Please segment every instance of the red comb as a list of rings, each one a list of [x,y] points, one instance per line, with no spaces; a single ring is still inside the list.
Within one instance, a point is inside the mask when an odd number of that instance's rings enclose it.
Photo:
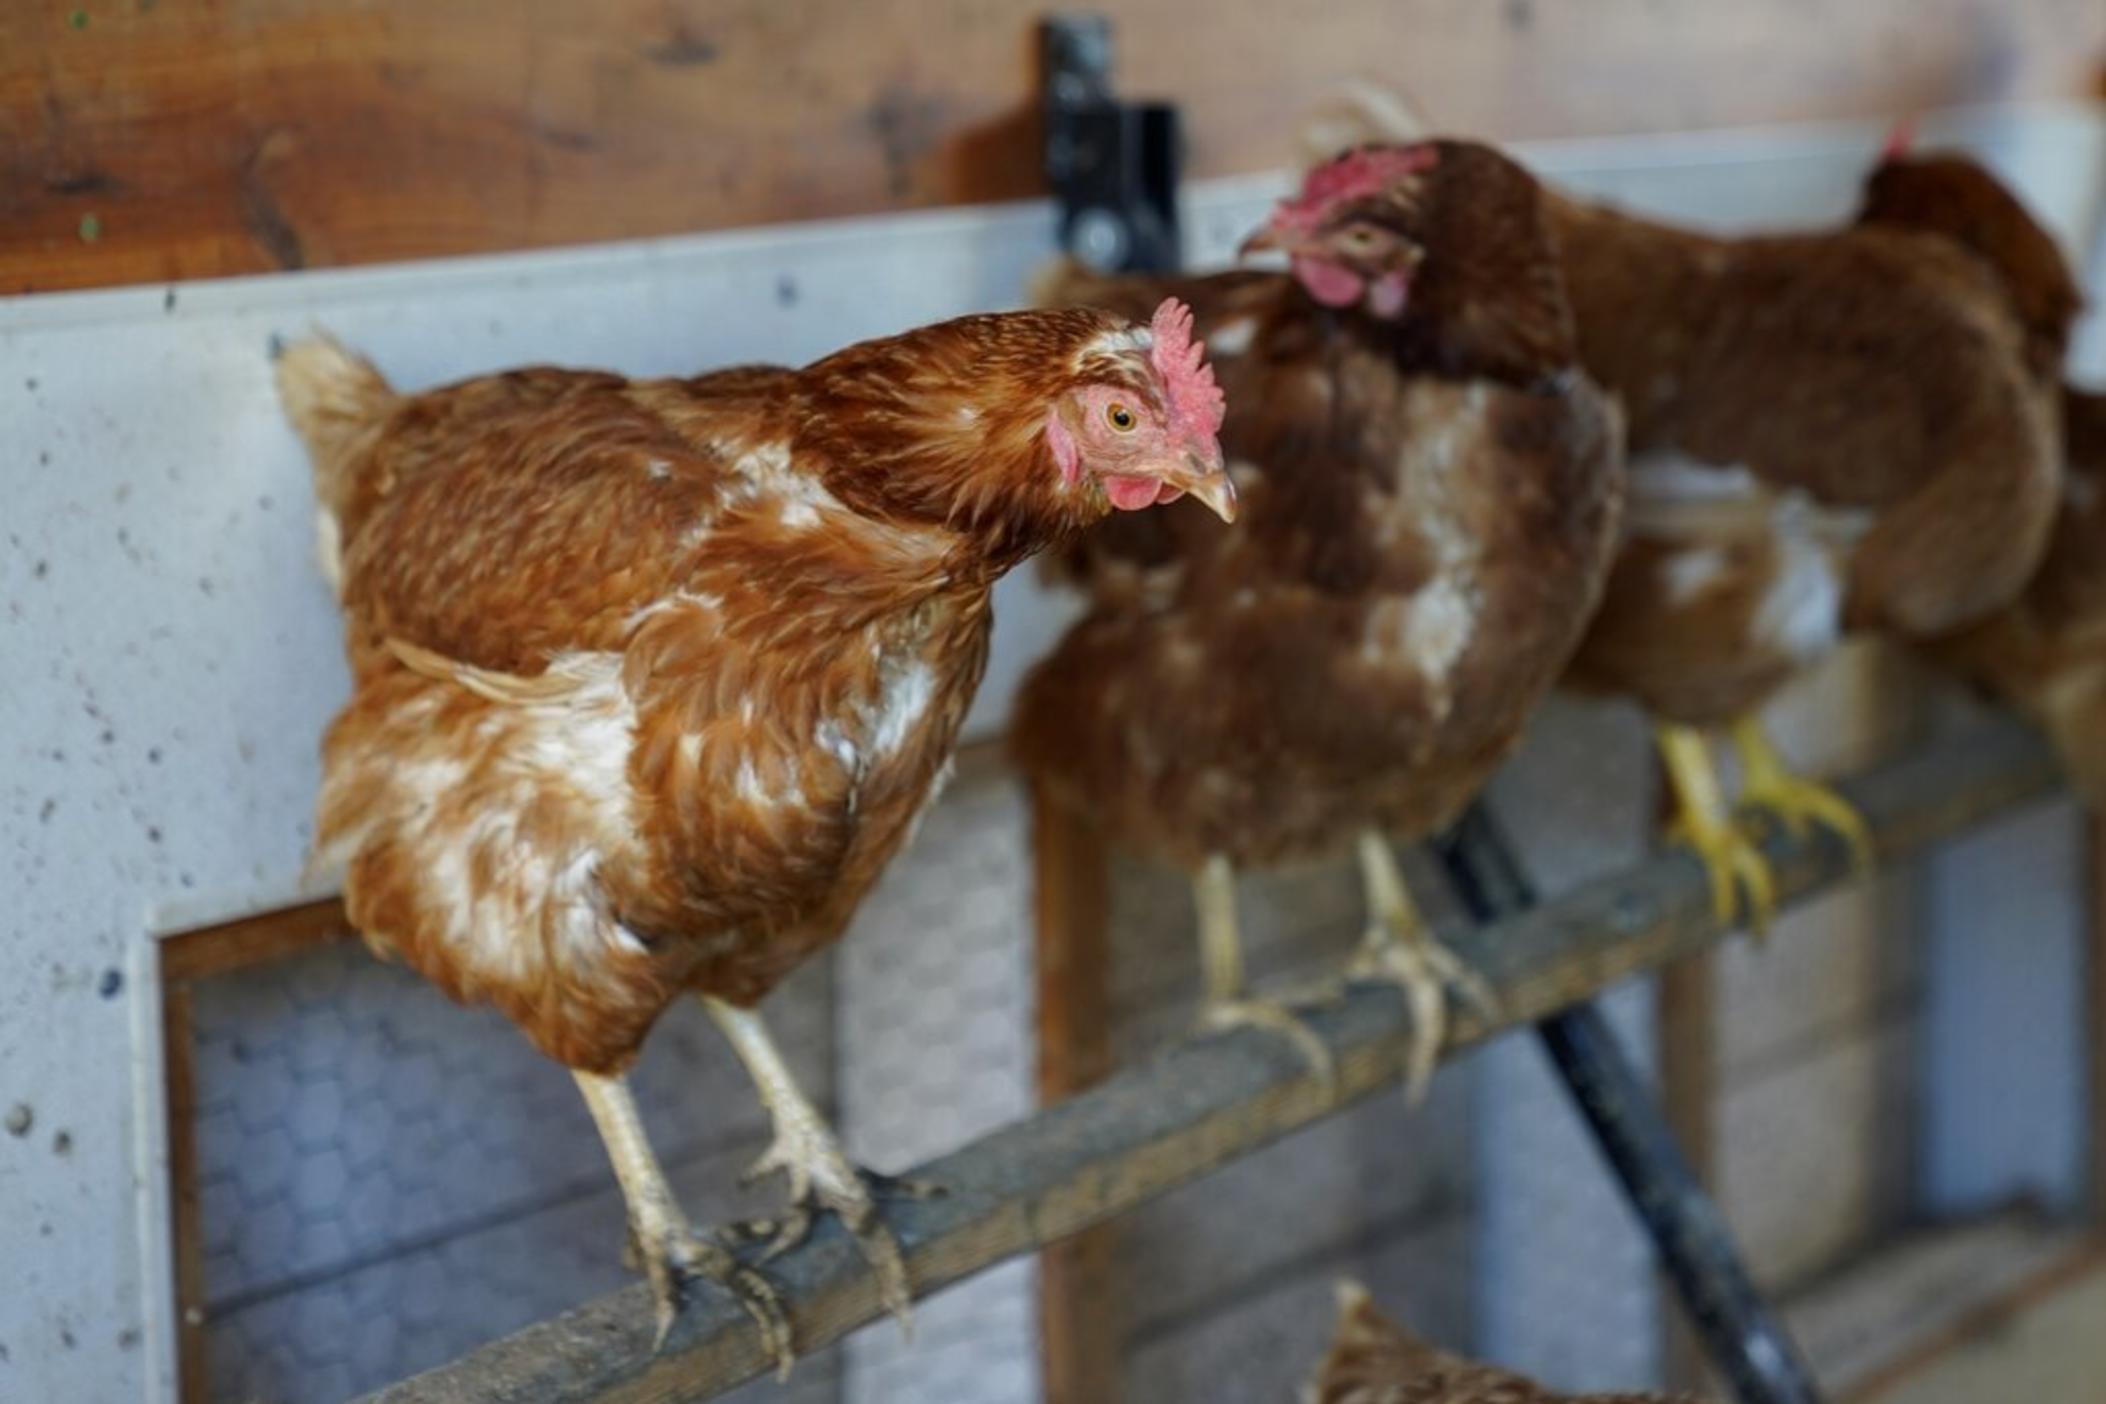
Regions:
[[[1273,227],[1296,230],[1313,229],[1336,203],[1378,193],[1404,176],[1425,171],[1439,163],[1439,149],[1429,142],[1406,146],[1372,146],[1349,151],[1309,171],[1298,194],[1280,202],[1271,220]]]
[[[1153,340],[1149,355],[1166,393],[1171,429],[1181,438],[1216,436],[1225,416],[1225,398],[1210,367],[1204,361],[1204,347],[1193,338],[1194,318],[1191,309],[1173,296],[1164,300],[1154,313],[1151,324]]]
[[[1902,159],[1909,155],[1917,137],[1915,117],[1906,117],[1896,122],[1886,138],[1881,150],[1880,159],[1882,164]]]

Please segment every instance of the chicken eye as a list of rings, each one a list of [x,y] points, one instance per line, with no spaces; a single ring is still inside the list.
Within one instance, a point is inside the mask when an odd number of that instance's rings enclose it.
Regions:
[[[1378,236],[1375,230],[1366,225],[1354,225],[1344,232],[1344,241],[1347,246],[1357,251],[1365,251],[1371,249],[1378,241]]]
[[[1131,432],[1137,425],[1138,418],[1129,407],[1122,403],[1114,402],[1105,408],[1105,418],[1112,428],[1121,433]]]

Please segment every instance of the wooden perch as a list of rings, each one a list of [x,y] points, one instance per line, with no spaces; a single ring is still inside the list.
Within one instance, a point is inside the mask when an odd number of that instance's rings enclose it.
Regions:
[[[1255,1031],[1184,1041],[1083,1094],[909,1172],[949,1189],[943,1198],[887,1205],[918,1296],[1070,1235],[1195,1178],[1371,1093],[1397,1097],[1408,1030],[1403,1007],[1394,990],[1364,986],[1308,1015],[1338,1061],[1339,1095],[1328,1098],[1290,1047]],[[750,1318],[724,1295],[700,1287],[662,1351],[653,1354],[650,1295],[639,1283],[369,1397],[390,1404],[700,1401],[767,1370],[769,1362]],[[1442,936],[1498,990],[1502,1017],[1490,1024],[1459,1008],[1451,1024],[1449,1053],[1534,1020],[1720,939],[1702,868],[1692,856],[1671,851],[1569,893],[1517,919]],[[2016,724],[1996,721],[1944,740],[1839,787],[1871,824],[1881,860],[1898,859],[2054,790],[2060,777],[2047,746]],[[790,1307],[800,1352],[813,1351],[882,1314],[870,1273],[850,1240],[829,1220],[806,1245],[767,1268]],[[1798,900],[1849,877],[1849,855],[1831,834],[1794,840],[1779,832],[1766,845],[1783,900]]]

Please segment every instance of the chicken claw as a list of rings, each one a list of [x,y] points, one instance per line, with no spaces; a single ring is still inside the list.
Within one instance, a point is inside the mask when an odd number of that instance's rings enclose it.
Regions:
[[[632,1251],[637,1239],[656,1239],[657,1251],[635,1253],[654,1297],[656,1328],[653,1351],[662,1348],[680,1309],[683,1282],[697,1278],[713,1281],[731,1293],[760,1329],[779,1379],[788,1379],[794,1359],[793,1335],[785,1308],[776,1289],[763,1275],[744,1265],[723,1247],[677,1222],[648,1237],[632,1231]]]
[[[744,1176],[748,1182],[780,1170],[788,1180],[790,1208],[772,1227],[764,1261],[790,1249],[807,1237],[815,1213],[832,1211],[854,1236],[877,1278],[881,1302],[912,1337],[911,1287],[898,1241],[878,1214],[873,1192],[862,1171],[847,1159],[823,1117],[801,1091],[757,1013],[705,996],[703,1003],[742,1059],[774,1121],[775,1138]]]
[[[1741,763],[1743,776],[1742,805],[1773,815],[1793,837],[1804,837],[1810,825],[1818,825],[1839,835],[1849,847],[1854,870],[1865,871],[1873,865],[1873,843],[1869,828],[1858,810],[1828,785],[1793,773],[1755,717],[1745,717],[1733,724],[1732,739]]]
[[[1705,869],[1710,886],[1714,918],[1722,924],[1731,924],[1740,914],[1742,896],[1745,900],[1747,925],[1757,938],[1766,938],[1775,908],[1775,882],[1767,861],[1745,831],[1730,823],[1716,826],[1696,824],[1685,817],[1677,820],[1666,829],[1669,840],[1692,850]]]
[[[760,1260],[766,1263],[802,1244],[809,1236],[816,1214],[833,1208],[823,1198],[807,1193],[803,1199],[794,1199],[787,1211],[775,1217],[757,1217],[722,1226],[718,1233],[742,1243],[763,1243]],[[932,1182],[890,1175],[848,1162],[854,1175],[865,1186],[874,1200],[897,1199],[915,1200],[937,1198],[949,1193],[946,1187]],[[741,1183],[749,1184],[783,1167],[771,1162],[772,1149],[741,1176]]]
[[[649,1142],[628,1085],[621,1076],[574,1072],[574,1076],[607,1150],[624,1197],[630,1234],[624,1259],[645,1274],[655,1303],[654,1351],[662,1347],[680,1308],[682,1280],[703,1277],[731,1291],[760,1329],[779,1378],[787,1378],[794,1360],[794,1336],[779,1294],[763,1276],[740,1263],[723,1248],[691,1231]]]
[[[1703,863],[1709,882],[1714,916],[1722,925],[1733,922],[1741,907],[1737,896],[1745,894],[1748,926],[1758,938],[1766,935],[1775,907],[1775,882],[1768,863],[1751,837],[1726,814],[1716,772],[1703,735],[1688,727],[1664,724],[1659,729],[1659,743],[1676,800],[1677,814],[1666,830],[1668,840],[1688,846]]]
[[[1199,1033],[1219,1033],[1244,1028],[1253,1028],[1278,1035],[1291,1043],[1323,1085],[1327,1096],[1336,1096],[1337,1074],[1335,1061],[1328,1047],[1309,1025],[1283,1002],[1255,997],[1207,999],[1195,1024]]]
[[[1497,1018],[1498,1000],[1489,984],[1438,939],[1418,911],[1386,840],[1378,832],[1366,831],[1360,836],[1358,851],[1372,922],[1347,972],[1348,979],[1394,984],[1404,997],[1412,1024],[1412,1040],[1406,1063],[1407,1102],[1415,1106],[1422,1103],[1447,1032],[1447,996],[1453,991],[1487,1021]]]
[[[1211,856],[1192,879],[1205,992],[1196,1028],[1204,1034],[1250,1027],[1277,1034],[1292,1043],[1325,1088],[1326,1097],[1335,1097],[1337,1089],[1335,1059],[1316,1033],[1284,1003],[1246,995],[1239,927],[1236,914],[1233,867],[1224,855]]]
[[[897,1193],[907,1197],[925,1197],[943,1192],[937,1187],[875,1175],[850,1162],[821,1121],[781,1116],[774,1141],[742,1176],[742,1183],[752,1183],[780,1171],[789,1183],[789,1206],[780,1216],[733,1227],[739,1236],[766,1240],[760,1261],[768,1262],[806,1241],[818,1213],[833,1212],[854,1237],[878,1279],[881,1301],[911,1338],[912,1318],[909,1282],[898,1241],[879,1216],[876,1201],[879,1193]]]

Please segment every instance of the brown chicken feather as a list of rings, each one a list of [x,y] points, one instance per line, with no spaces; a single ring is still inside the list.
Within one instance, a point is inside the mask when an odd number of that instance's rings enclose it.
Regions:
[[[1333,1338],[1315,1374],[1301,1394],[1305,1404],[1678,1404],[1667,1396],[1634,1393],[1575,1395],[1554,1393],[1510,1372],[1443,1352],[1398,1327],[1377,1310],[1364,1286],[1349,1280],[1338,1285],[1339,1319]],[[1684,1397],[1679,1404],[1695,1404]]]
[[[1055,289],[1062,299],[1128,310],[1170,293],[1192,304],[1231,402],[1222,440],[1245,505],[1237,528],[1209,535],[1189,511],[1107,522],[1068,553],[1065,569],[1090,592],[1091,609],[1024,684],[1014,721],[1013,753],[1052,798],[1096,817],[1120,845],[1200,873],[1211,864],[1264,865],[1338,851],[1373,829],[1413,838],[1451,821],[1514,746],[1528,713],[1561,671],[1591,610],[1614,541],[1622,487],[1616,419],[1602,396],[1574,370],[1571,331],[1536,182],[1495,150],[1447,141],[1422,147],[1420,167],[1339,206],[1331,221],[1389,221],[1410,286],[1399,316],[1321,305],[1289,274],[1240,271],[1196,279],[1100,278],[1074,271]]]
[[[1682,805],[1681,831],[1707,858],[1721,915],[1731,915],[1737,877],[1759,926],[1767,914],[1769,878],[1751,839],[1714,810],[1718,788],[1699,729],[1730,723],[1754,784],[1747,797],[1798,827],[1811,818],[1841,829],[1863,852],[1863,824],[1835,795],[1784,770],[1752,714],[1781,685],[1858,629],[1920,639],[1949,632],[2007,603],[2034,572],[2052,527],[2061,468],[2054,391],[2076,293],[2055,244],[1989,173],[1961,158],[1892,156],[1869,179],[1860,219],[1829,233],[1733,239],[1697,234],[1562,198],[1552,202],[1585,368],[1621,397],[1628,415],[1633,484],[1629,536],[1568,679],[1578,689],[1632,695],[1664,724],[1663,744]]]
[[[1982,622],[1925,645],[1926,656],[1988,694],[2014,706],[2048,730],[2081,793],[2092,806],[2106,806],[2106,395],[2066,389],[2062,397],[2066,473],[2062,504],[2049,550],[2034,578],[2017,601]]]
[[[370,366],[323,339],[291,348],[278,367],[284,405],[314,455],[324,561],[345,611],[355,693],[325,737],[316,861],[342,865],[348,915],[369,940],[461,1000],[492,1002],[543,1051],[579,1073],[646,1240],[670,1235],[685,1258],[703,1255],[676,1219],[620,1078],[658,1014],[683,993],[703,994],[778,1116],[777,1163],[868,1217],[868,1202],[747,1009],[810,954],[833,941],[935,793],[987,655],[990,589],[1003,571],[1127,502],[1192,490],[1229,515],[1234,503],[1211,432],[1219,397],[1167,307],[1151,330],[1090,310],[968,318],[849,348],[802,370],[743,368],[675,381],[536,367],[397,396]],[[887,1299],[905,1309],[895,1250],[885,1262]]]

